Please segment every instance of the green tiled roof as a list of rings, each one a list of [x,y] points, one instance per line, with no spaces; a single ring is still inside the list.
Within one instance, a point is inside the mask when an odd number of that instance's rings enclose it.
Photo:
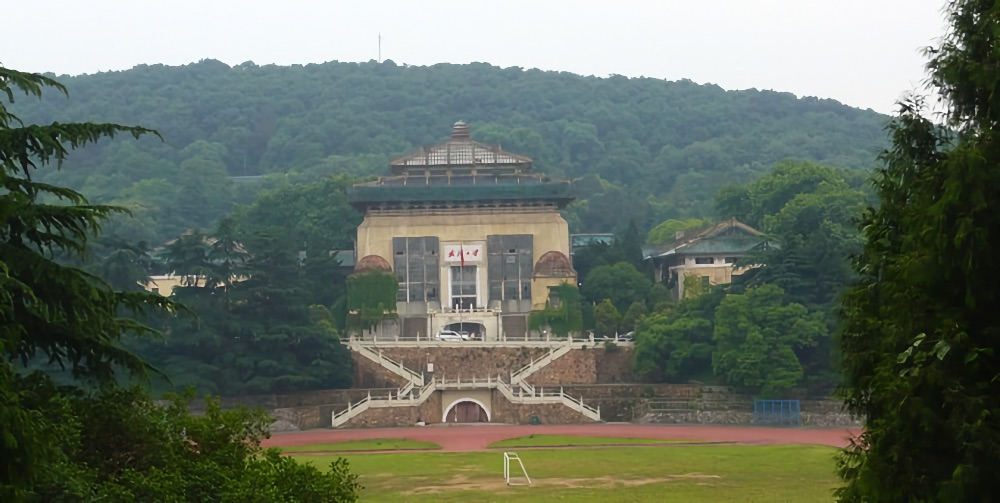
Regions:
[[[700,240],[667,253],[668,254],[724,254],[729,253],[738,254],[747,253],[765,241],[763,237],[756,236],[748,237],[711,237]]]
[[[682,236],[673,242],[663,246],[645,248],[643,252],[645,258],[650,259],[681,255],[742,255],[747,253],[763,244],[768,242],[767,238],[760,232],[733,219],[729,219],[702,230],[693,232],[686,236]]]
[[[543,183],[430,186],[423,185],[411,186],[361,185],[353,187],[348,193],[349,203],[361,210],[369,206],[446,203],[477,202],[509,202],[524,201],[551,202],[563,207],[574,199],[570,182],[544,182]]]

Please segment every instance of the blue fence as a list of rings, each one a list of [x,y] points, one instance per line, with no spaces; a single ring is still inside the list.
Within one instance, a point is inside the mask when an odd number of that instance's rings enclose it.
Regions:
[[[754,400],[754,411],[752,423],[757,425],[780,426],[801,426],[801,413],[799,400]]]

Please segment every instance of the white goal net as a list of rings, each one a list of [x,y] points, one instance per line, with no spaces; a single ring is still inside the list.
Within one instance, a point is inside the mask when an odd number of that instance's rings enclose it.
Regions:
[[[531,481],[522,462],[517,453],[511,452],[504,452],[504,475],[507,485],[530,485]]]

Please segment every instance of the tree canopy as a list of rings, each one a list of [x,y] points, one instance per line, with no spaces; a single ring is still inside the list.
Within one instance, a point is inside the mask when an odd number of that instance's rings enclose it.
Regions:
[[[148,338],[158,334],[134,318],[153,311],[170,313],[178,310],[171,300],[136,288],[116,289],[115,283],[129,284],[140,266],[142,249],[108,245],[117,251],[106,256],[104,274],[113,284],[72,265],[71,260],[86,255],[88,243],[112,214],[125,212],[122,208],[91,203],[77,190],[37,181],[39,171],[59,168],[71,150],[122,134],[138,137],[157,133],[149,129],[106,123],[74,123],[26,124],[7,107],[20,94],[38,97],[46,87],[65,92],[65,88],[49,77],[0,68],[0,135],[0,287],[0,462],[0,499],[5,501],[102,500],[153,501],[211,500],[228,501],[303,499],[350,501],[357,498],[357,484],[340,462],[328,474],[259,449],[269,421],[263,413],[221,412],[216,403],[199,419],[186,412],[190,397],[177,399],[170,409],[155,405],[144,390],[119,387],[130,377],[148,377],[150,365],[122,345],[126,338]],[[70,377],[58,387],[53,376],[61,371]]]
[[[1000,324],[995,313],[1000,293],[1000,265],[994,257],[1000,243],[1000,127],[1000,76],[995,61],[1000,45],[1000,8],[993,1],[955,0],[946,6],[950,28],[938,46],[927,50],[930,87],[944,109],[945,128],[926,119],[925,97],[915,95],[903,101],[890,130],[893,145],[882,155],[883,166],[874,173],[878,205],[867,209],[861,222],[864,245],[853,266],[860,278],[844,299],[840,350],[845,382],[841,392],[849,411],[865,419],[864,432],[840,460],[845,485],[838,494],[842,501],[994,501],[1000,496],[995,474],[1000,464],[1000,373]]]
[[[696,379],[735,386],[761,396],[779,399],[799,387],[815,394],[830,393],[839,382],[834,361],[831,334],[837,331],[836,302],[856,277],[848,257],[861,249],[855,221],[869,197],[856,173],[802,161],[784,161],[754,181],[722,187],[716,197],[717,216],[752,223],[765,233],[765,244],[736,262],[736,267],[751,267],[729,285],[708,286],[696,276],[685,277],[685,297],[675,305],[650,303],[653,312],[636,324],[636,370],[651,379],[678,382]],[[667,220],[656,229],[680,230],[697,227],[705,220],[693,219],[687,221]]]
[[[827,100],[762,90],[726,91],[715,85],[617,76],[601,78],[479,64],[419,66],[400,66],[392,62],[328,63],[286,67],[248,63],[231,67],[217,61],[206,60],[182,66],[141,65],[127,71],[63,77],[74,98],[70,103],[47,98],[22,106],[25,118],[38,121],[107,119],[147,124],[163,133],[164,141],[104,142],[69,159],[69,170],[40,172],[39,180],[74,188],[99,203],[115,202],[133,210],[142,225],[122,220],[107,230],[135,242],[144,240],[157,245],[192,227],[208,228],[235,203],[247,204],[255,191],[292,179],[314,180],[329,175],[369,176],[385,172],[389,159],[444,140],[452,123],[461,119],[471,124],[473,138],[533,157],[537,169],[554,176],[577,180],[581,200],[567,211],[575,232],[619,232],[633,219],[641,232],[666,219],[702,218],[711,214],[711,201],[721,183],[750,181],[784,158],[797,158],[850,169],[869,168],[875,155],[885,146],[884,116]]]

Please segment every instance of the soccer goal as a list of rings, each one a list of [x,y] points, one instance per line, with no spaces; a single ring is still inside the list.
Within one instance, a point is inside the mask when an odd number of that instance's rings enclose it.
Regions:
[[[513,452],[504,452],[504,475],[507,485],[530,485],[531,481],[521,460],[517,454]]]

